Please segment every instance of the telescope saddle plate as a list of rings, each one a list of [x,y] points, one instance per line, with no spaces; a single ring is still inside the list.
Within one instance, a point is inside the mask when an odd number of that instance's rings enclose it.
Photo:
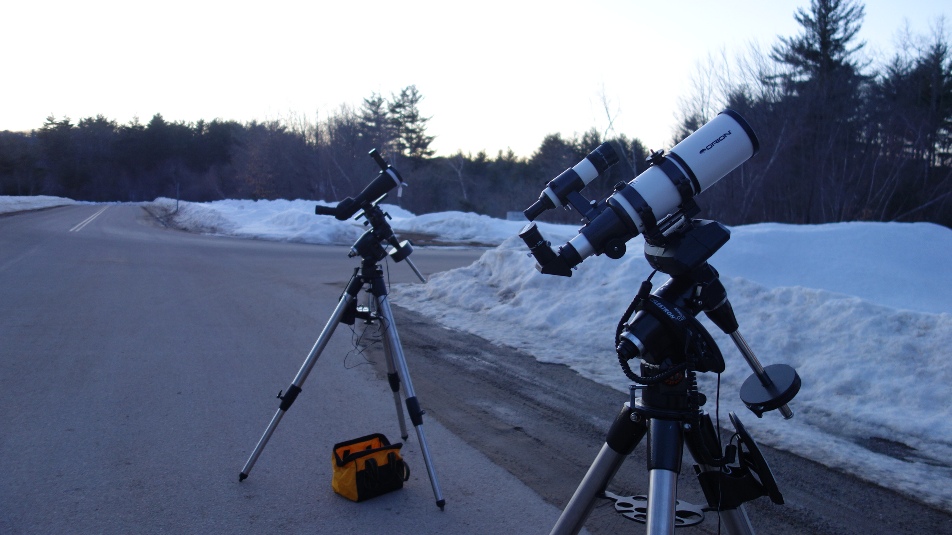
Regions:
[[[621,496],[605,490],[604,497],[613,500],[615,509],[625,517],[640,523],[647,523],[648,497],[643,495],[629,496]],[[675,527],[684,527],[696,525],[704,520],[704,512],[701,506],[688,503],[681,500],[676,500]]]

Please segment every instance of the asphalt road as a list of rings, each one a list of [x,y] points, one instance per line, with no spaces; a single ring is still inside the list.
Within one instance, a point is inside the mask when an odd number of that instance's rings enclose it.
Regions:
[[[426,412],[424,426],[447,505],[443,512],[436,508],[413,431],[403,450],[413,474],[404,490],[358,505],[337,496],[330,489],[330,453],[333,443],[377,431],[399,440],[392,398],[383,378],[384,360],[374,329],[339,328],[247,480],[238,484],[237,475],[277,406],[274,395],[290,383],[329,315],[356,263],[344,248],[196,236],[160,228],[137,206],[99,206],[59,208],[0,218],[0,533],[516,533],[547,533],[604,441],[605,431],[625,400],[618,392],[586,380],[565,367],[539,363],[530,356],[467,334],[443,329],[426,318],[401,308],[396,293],[394,311],[416,392]],[[764,448],[787,504],[778,507],[764,497],[746,505],[757,533],[792,534],[950,533],[952,516],[791,454]],[[480,251],[418,247],[412,258],[425,275],[472,262]],[[644,446],[638,447],[608,488],[622,496],[647,492]],[[645,528],[616,514],[609,500],[600,500],[585,527],[592,533],[643,533]],[[687,458],[678,497],[693,503],[703,502]],[[388,276],[393,283],[416,280],[406,266],[390,263]],[[711,514],[701,525],[678,532],[719,533]]]
[[[238,474],[278,405],[275,395],[290,384],[328,318],[357,261],[347,257],[347,248],[207,237],[159,228],[140,207],[125,205],[67,207],[0,217],[0,534],[73,533],[353,533],[372,534],[546,532],[558,515],[558,509],[433,420],[424,416],[424,427],[446,503],[445,512],[437,508],[413,429],[402,451],[412,474],[404,489],[358,505],[334,494],[331,488],[331,454],[334,443],[377,432],[400,441],[392,394],[365,355],[355,350],[349,325],[339,327],[248,478],[239,484]],[[479,252],[455,250],[417,250],[412,258],[424,274],[470,263]],[[415,280],[406,266],[389,264],[392,282]],[[424,393],[417,391],[424,410],[429,408]],[[408,354],[411,379],[414,363]]]

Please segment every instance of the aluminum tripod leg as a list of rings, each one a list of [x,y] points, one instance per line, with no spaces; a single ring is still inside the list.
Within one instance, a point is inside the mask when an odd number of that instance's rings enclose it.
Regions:
[[[595,499],[604,491],[624,461],[645,435],[647,428],[643,423],[631,421],[632,412],[629,403],[625,403],[624,407],[612,424],[605,443],[551,531],[549,535],[574,535],[580,532],[595,503]]]
[[[680,472],[684,438],[682,431],[682,422],[678,420],[650,419],[648,427],[648,440],[647,461],[649,472],[648,508],[646,533],[653,535],[674,535],[677,494],[677,479]]]
[[[354,300],[362,284],[356,270],[331,317],[325,326],[300,369],[286,392],[278,396],[281,400],[281,404],[254,449],[239,475],[239,481],[246,479],[261,453],[286,412],[301,391],[301,387],[330,339],[345,312]]]
[[[388,373],[388,380],[393,396],[402,438],[405,442],[408,438],[408,432],[402,404],[400,397],[400,376],[397,371],[392,346],[389,337],[385,335],[383,338],[383,343],[387,365]],[[389,320],[386,319],[382,322],[389,324]]]
[[[411,421],[415,428],[421,451],[428,473],[437,506],[442,510],[446,505],[434,469],[427,442],[424,434],[422,417],[424,413],[421,408],[414,391],[390,306],[385,289],[374,287],[374,294],[377,300],[379,314],[384,324],[385,334],[385,349],[390,355],[395,364],[406,395],[406,406]],[[397,408],[403,426],[402,411]]]
[[[627,456],[614,451],[606,442],[601,449],[570,500],[550,532],[550,535],[574,535],[579,533],[592,510],[596,499],[599,493],[603,492]]]
[[[682,428],[683,422],[675,420],[639,419],[632,421],[633,412],[627,402],[614,421],[604,444],[549,535],[574,535],[580,532],[595,504],[595,500],[603,493],[625,460],[647,433],[649,481],[647,525],[646,533],[650,535],[667,535],[674,533],[677,502],[677,481],[685,439]],[[720,519],[725,528],[725,532],[731,535],[755,535],[742,505],[735,509],[720,511]]]
[[[727,533],[731,535],[756,535],[742,503],[737,509],[721,511],[719,515]]]

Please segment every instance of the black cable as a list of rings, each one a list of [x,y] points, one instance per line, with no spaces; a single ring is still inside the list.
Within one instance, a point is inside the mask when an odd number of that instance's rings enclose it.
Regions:
[[[632,315],[637,309],[639,304],[649,295],[652,287],[651,282],[652,277],[658,272],[655,269],[641,284],[639,291],[631,302],[623,315],[616,328],[615,341],[616,347],[620,340],[621,333],[624,329],[625,325]]]
[[[359,333],[357,331],[356,322],[350,328],[352,335],[351,339],[353,348],[345,354],[343,364],[345,369],[349,370],[365,364],[375,364],[375,362],[367,357],[366,352],[375,345],[381,343],[381,340],[373,340],[365,346],[361,348],[360,344],[364,339],[364,335],[366,332],[366,328]],[[348,359],[353,356],[359,356],[363,357],[363,362],[351,365],[347,364]],[[378,325],[378,333],[380,329]]]
[[[722,445],[721,436],[719,415],[720,403],[721,381],[721,374],[717,373],[717,382],[715,398],[715,430],[719,451],[723,455],[724,449]],[[723,497],[723,478],[718,478],[718,505],[717,509],[718,519],[718,535],[721,535],[721,513]],[[726,473],[727,469],[727,462],[722,462],[719,468],[721,473]]]

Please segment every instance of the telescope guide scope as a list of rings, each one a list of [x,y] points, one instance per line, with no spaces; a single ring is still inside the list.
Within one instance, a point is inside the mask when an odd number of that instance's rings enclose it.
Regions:
[[[573,193],[577,194],[587,185],[618,161],[618,156],[611,144],[606,142],[602,144],[594,150],[585,158],[573,167],[566,170],[558,176],[550,181],[537,202],[523,212],[531,222],[548,209],[564,206],[570,199]]]
[[[549,182],[537,202],[523,212],[531,222],[547,209],[565,205],[567,201],[583,214],[588,221],[576,237],[554,252],[533,221],[519,233],[538,262],[537,269],[546,274],[571,276],[571,269],[590,256],[604,253],[611,258],[619,258],[625,254],[625,242],[643,233],[648,241],[662,241],[666,222],[677,222],[672,216],[697,209],[692,199],[749,159],[759,150],[759,141],[749,124],[735,111],[726,109],[670,150],[666,156],[663,151],[652,153],[648,169],[627,183],[619,183],[610,197],[598,203],[586,203],[579,191],[619,159],[609,144],[603,144],[581,162]]]

